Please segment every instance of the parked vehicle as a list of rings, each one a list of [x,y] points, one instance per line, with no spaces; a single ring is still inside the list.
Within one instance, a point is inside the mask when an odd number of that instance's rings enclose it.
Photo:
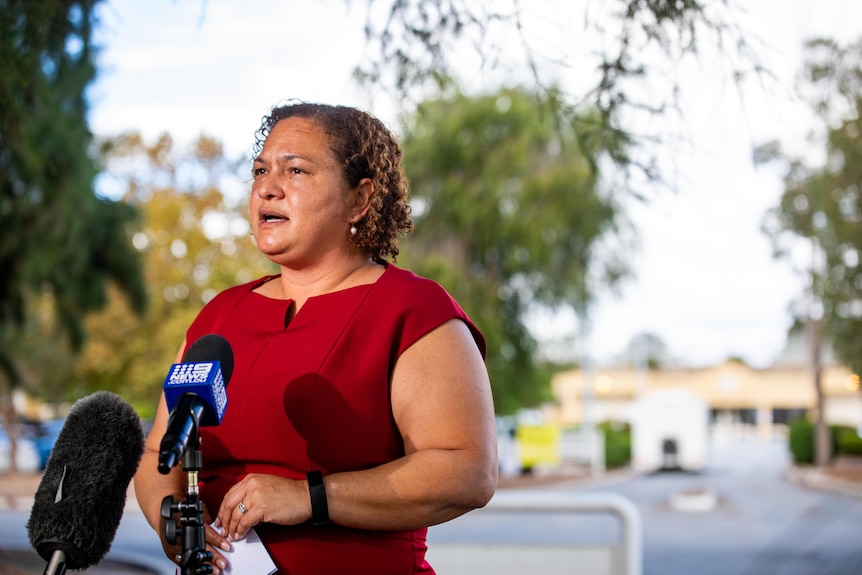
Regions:
[[[37,424],[35,434],[35,441],[40,460],[40,469],[44,470],[48,459],[60,432],[65,422],[65,418],[61,418]]]

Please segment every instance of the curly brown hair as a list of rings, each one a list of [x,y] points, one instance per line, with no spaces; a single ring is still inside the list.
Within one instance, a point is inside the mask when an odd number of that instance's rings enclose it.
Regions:
[[[279,121],[293,116],[315,121],[328,135],[332,152],[341,164],[344,177],[349,186],[356,187],[363,178],[372,179],[374,191],[370,199],[370,209],[362,220],[356,223],[357,233],[351,237],[354,245],[365,256],[380,262],[390,255],[397,262],[399,239],[414,230],[408,203],[409,183],[401,165],[402,150],[395,137],[380,120],[365,112],[351,107],[301,102],[273,106],[269,115],[263,117],[260,128],[256,131],[253,158],[259,155],[270,132]]]

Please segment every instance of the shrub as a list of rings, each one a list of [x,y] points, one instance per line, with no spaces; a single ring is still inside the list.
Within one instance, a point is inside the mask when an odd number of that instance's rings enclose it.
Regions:
[[[813,464],[815,459],[815,425],[807,419],[803,418],[791,422],[789,428],[789,447],[795,464]],[[862,455],[862,440],[859,436],[856,429],[848,426],[834,425],[829,427],[833,457],[840,455]]]
[[[807,418],[799,418],[790,423],[789,428],[789,447],[794,463],[799,464],[812,464],[814,461],[814,425]]]
[[[631,457],[631,437],[629,425],[621,424],[617,425],[608,423],[603,423],[599,426],[603,431],[605,443],[605,466],[608,468],[615,468],[622,467],[629,464]]]
[[[834,443],[835,447],[834,451],[835,455],[848,455],[857,456],[862,455],[862,439],[859,435],[856,428],[847,426],[834,426],[833,431]]]

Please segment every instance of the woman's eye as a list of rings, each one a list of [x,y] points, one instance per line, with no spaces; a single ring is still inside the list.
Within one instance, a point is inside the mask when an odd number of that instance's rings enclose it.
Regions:
[[[256,177],[257,176],[266,173],[266,169],[264,168],[254,168],[252,171],[252,175]]]

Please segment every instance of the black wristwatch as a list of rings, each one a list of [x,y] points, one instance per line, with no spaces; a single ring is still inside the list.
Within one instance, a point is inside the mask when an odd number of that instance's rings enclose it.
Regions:
[[[329,525],[330,523],[326,493],[322,475],[320,471],[311,471],[306,474],[307,478],[310,496],[312,515],[311,524],[315,526],[320,526]]]

